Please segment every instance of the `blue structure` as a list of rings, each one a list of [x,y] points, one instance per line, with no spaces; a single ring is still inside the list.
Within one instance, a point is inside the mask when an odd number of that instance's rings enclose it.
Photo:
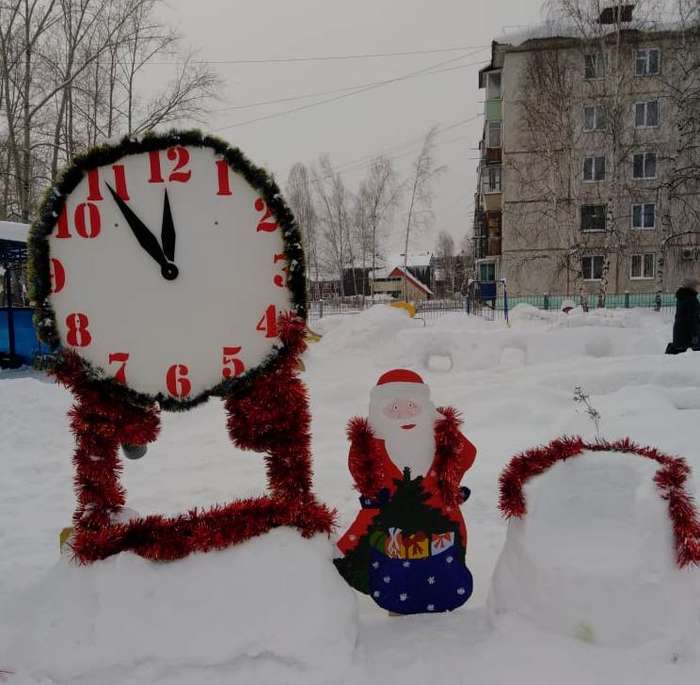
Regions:
[[[9,222],[0,222],[0,267],[2,271],[3,297],[0,303],[0,367],[16,368],[24,364],[30,364],[37,354],[48,353],[49,349],[38,341],[32,322],[32,308],[16,305],[24,299],[13,292],[13,274],[23,269],[27,260],[26,243],[28,225]]]

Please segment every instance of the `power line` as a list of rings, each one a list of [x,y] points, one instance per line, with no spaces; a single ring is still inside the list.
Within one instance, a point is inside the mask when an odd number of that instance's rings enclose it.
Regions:
[[[411,139],[403,143],[386,149],[382,152],[364,156],[364,157],[334,167],[334,171],[339,172],[353,172],[368,166],[380,155],[393,150],[397,151],[402,149],[411,148],[422,143],[425,138],[425,134]],[[480,114],[472,117],[452,123],[438,129],[437,135],[441,135],[453,129],[472,122],[479,118]],[[460,137],[437,143],[438,146],[464,139],[470,138],[470,136],[460,136]],[[410,153],[410,150],[400,154],[387,156],[391,160],[398,159]]]
[[[478,46],[457,46],[437,49],[374,53],[364,53],[340,55],[321,55],[300,57],[258,58],[225,59],[217,60],[195,59],[188,60],[189,63],[210,64],[254,64],[336,61],[393,57],[424,55],[454,52],[460,52],[490,48],[490,45],[480,45]],[[184,61],[150,62],[150,64],[169,65],[184,64]]]
[[[432,65],[421,70],[383,81],[379,81],[375,83],[346,94],[340,95],[327,99],[275,113],[258,117],[237,123],[213,129],[219,131],[235,128],[279,117],[313,108],[334,102],[395,83],[419,77],[423,75],[432,75],[449,71],[471,67],[482,63],[483,60],[439,71],[434,71],[439,67],[465,58],[467,56],[460,56]]]
[[[260,101],[243,105],[234,105],[211,110],[214,113],[247,109],[274,104],[306,99],[313,97],[319,97],[367,88],[371,86],[387,84],[387,80],[363,83],[336,89],[316,92],[264,101]],[[430,71],[424,75],[438,74],[473,66],[472,64]],[[474,50],[463,57],[471,56],[479,50]]]

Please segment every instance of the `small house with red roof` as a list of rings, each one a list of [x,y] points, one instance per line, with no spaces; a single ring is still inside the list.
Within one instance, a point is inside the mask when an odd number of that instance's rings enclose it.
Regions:
[[[418,274],[422,274],[420,262],[422,255],[409,258],[406,268],[402,263],[395,263],[379,272],[372,281],[372,294],[386,294],[401,300],[414,301],[423,301],[433,297],[433,293],[429,286]],[[426,253],[425,257],[427,267],[424,271],[429,280],[429,273],[430,255]]]

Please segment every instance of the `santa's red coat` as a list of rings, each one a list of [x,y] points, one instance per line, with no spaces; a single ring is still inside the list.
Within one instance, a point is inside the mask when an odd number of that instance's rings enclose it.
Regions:
[[[461,423],[458,412],[451,408],[442,408],[438,410],[440,416],[435,424],[435,438],[436,446],[434,458],[430,468],[424,476],[423,487],[430,496],[426,503],[439,510],[458,525],[464,549],[467,544],[467,530],[459,505],[461,501],[459,487],[463,475],[472,465],[476,456],[476,447],[458,430]],[[403,478],[400,469],[391,459],[382,440],[376,437],[366,419],[355,418],[349,422],[347,432],[351,443],[348,461],[348,465],[356,486],[363,497],[374,498],[385,488],[392,496],[396,489],[395,481]],[[353,523],[336,544],[343,554],[353,549],[367,532],[372,521],[379,512],[379,508],[363,508]]]

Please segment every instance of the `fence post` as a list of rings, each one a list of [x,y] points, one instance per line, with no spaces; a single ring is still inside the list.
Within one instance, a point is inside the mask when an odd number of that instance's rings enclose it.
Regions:
[[[624,296],[624,307],[627,309],[631,308],[630,307],[630,295],[629,291],[625,291]]]
[[[545,311],[548,311],[549,309],[549,293],[545,293],[544,296],[544,302],[543,307]]]
[[[662,299],[662,295],[661,290],[657,290],[656,292],[655,299],[655,311],[659,312],[661,311]]]
[[[319,302],[319,319],[322,319],[323,317],[323,299],[320,299]]]

